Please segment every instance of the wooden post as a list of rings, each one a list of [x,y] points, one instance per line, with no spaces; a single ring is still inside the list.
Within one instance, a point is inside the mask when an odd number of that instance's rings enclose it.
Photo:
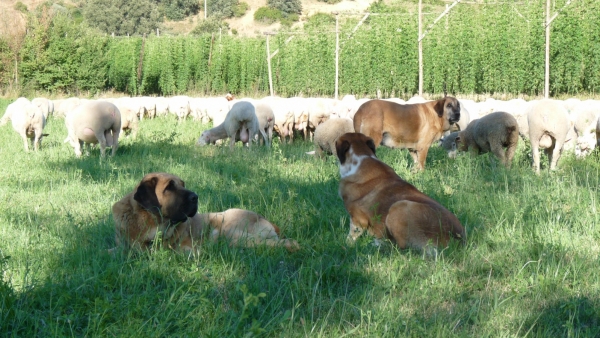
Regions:
[[[339,13],[335,12],[337,13],[334,13],[336,17],[336,39],[335,60],[335,93],[334,97],[337,101],[338,97],[339,73]]]
[[[268,68],[269,85],[270,93],[271,96],[275,96],[274,95],[273,85],[272,78],[271,59],[269,37],[271,33],[267,32],[263,33],[267,36],[266,39],[267,58]]]
[[[204,19],[207,19],[207,0],[204,0]]]
[[[418,88],[419,96],[423,96],[423,66],[422,43],[422,0],[419,0],[418,9],[418,33],[419,37],[418,42],[418,63],[419,71]]]
[[[550,58],[549,54],[550,50],[550,18],[551,0],[547,0],[546,8],[545,41],[545,72],[544,95],[545,98],[549,98],[549,68]]]

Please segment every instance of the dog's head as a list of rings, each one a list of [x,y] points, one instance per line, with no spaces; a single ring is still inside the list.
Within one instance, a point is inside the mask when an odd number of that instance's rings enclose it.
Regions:
[[[434,109],[439,117],[444,119],[448,121],[449,125],[456,123],[460,120],[460,104],[458,100],[453,97],[448,96],[441,99],[437,100],[435,104]]]
[[[175,224],[185,221],[188,217],[192,217],[197,213],[198,207],[198,195],[195,193],[185,188],[185,183],[178,177],[174,175],[165,173],[150,173],[145,176],[139,184],[133,197],[135,201],[145,209],[154,214],[161,216],[163,220],[169,220],[171,224]]]
[[[345,163],[347,158],[352,157],[348,155],[354,155],[359,156],[363,155],[370,156],[375,156],[376,151],[376,147],[373,139],[361,133],[347,133],[340,136],[336,141],[336,153],[341,165]]]

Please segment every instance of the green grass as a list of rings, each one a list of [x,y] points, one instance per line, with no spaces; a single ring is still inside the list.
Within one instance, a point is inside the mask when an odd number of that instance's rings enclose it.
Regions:
[[[600,321],[600,276],[598,272],[600,231],[598,211],[600,159],[598,151],[583,161],[565,153],[557,172],[532,173],[527,143],[520,143],[512,170],[506,170],[487,154],[475,158],[465,155],[451,161],[438,147],[431,148],[425,173],[411,173],[412,161],[406,151],[378,148],[378,155],[404,178],[454,212],[469,231],[466,247],[449,247],[436,260],[411,250],[398,250],[388,243],[378,248],[372,245],[372,239],[364,236],[354,247],[345,244],[349,220],[338,194],[339,173],[334,157],[322,162],[303,153],[312,149],[307,141],[284,146],[275,141],[273,148],[236,149],[231,153],[227,147],[194,147],[195,140],[207,126],[189,120],[179,124],[171,118],[141,121],[138,140],[123,140],[116,156],[101,162],[97,148],[81,159],[75,158],[72,146],[63,143],[66,133],[63,120],[51,118],[45,131],[49,133],[40,152],[25,153],[20,138],[9,125],[0,127],[0,287],[0,335],[20,337],[48,336],[211,337],[252,335],[286,337],[373,337],[598,336]],[[285,236],[299,240],[303,250],[291,254],[280,248],[232,249],[224,243],[206,243],[195,257],[189,258],[168,251],[110,256],[105,250],[114,246],[114,225],[110,212],[112,204],[134,188],[144,174],[157,170],[177,174],[200,196],[200,213],[237,207],[255,210],[280,226]],[[0,112],[8,102],[0,100]]]

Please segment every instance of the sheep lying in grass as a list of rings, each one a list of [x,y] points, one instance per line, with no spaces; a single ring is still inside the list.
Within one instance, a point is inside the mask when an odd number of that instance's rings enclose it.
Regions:
[[[353,120],[349,118],[333,118],[322,123],[317,126],[314,133],[314,140],[315,150],[306,154],[316,154],[319,158],[324,158],[326,154],[335,154],[335,143],[338,137],[346,133],[354,132]]]
[[[260,131],[264,138],[267,139],[264,130],[260,130],[258,119],[255,112],[255,108],[252,103],[244,101],[239,101],[233,105],[225,118],[225,121],[216,127],[203,132],[197,141],[197,145],[215,144],[217,140],[228,138],[230,139],[230,149],[233,149],[235,142],[239,140],[250,147],[251,141],[257,134]]]
[[[32,141],[35,151],[38,151],[41,144],[42,138],[49,134],[43,134],[42,132],[46,124],[46,119],[41,108],[30,102],[20,107],[21,109],[13,111],[11,117],[12,125],[14,130],[21,135],[22,139],[23,139],[25,151],[29,152],[28,138]]]
[[[479,154],[491,152],[498,158],[505,167],[510,168],[519,139],[519,130],[517,121],[513,116],[505,112],[494,112],[479,119],[472,121],[465,130],[453,133],[440,141],[441,146],[445,148],[451,158],[455,157],[457,150],[464,151],[470,150],[475,154]]]
[[[539,147],[544,148],[550,163],[550,170],[555,170],[568,133],[572,126],[569,120],[567,110],[561,102],[548,99],[544,99],[531,106],[527,114],[527,118],[529,129],[529,135],[531,144],[534,170],[539,174],[540,171]]]

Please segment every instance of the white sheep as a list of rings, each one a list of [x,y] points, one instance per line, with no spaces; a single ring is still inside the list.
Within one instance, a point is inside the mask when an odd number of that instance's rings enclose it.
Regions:
[[[44,114],[44,115],[47,120],[49,115],[53,114],[54,110],[54,105],[52,101],[46,98],[40,97],[36,98],[33,98],[31,102],[40,108]]]
[[[562,103],[558,101],[548,99],[544,99],[531,106],[527,114],[527,119],[529,130],[529,136],[531,144],[533,160],[533,165],[536,173],[540,173],[539,147],[544,148],[549,158],[550,166],[550,170],[555,170],[558,161],[569,131],[572,127],[566,109]]]
[[[324,158],[326,154],[335,154],[335,143],[338,137],[346,133],[354,132],[353,120],[349,118],[346,117],[342,118],[332,118],[317,126],[314,133],[314,139],[315,151],[306,154],[314,154],[321,158]]]
[[[574,127],[574,132],[576,133],[575,152],[576,156],[581,157],[587,156],[595,149],[597,141],[596,132],[598,119],[600,116],[600,102],[592,100],[587,100],[578,103],[571,108],[569,115],[571,121]]]
[[[21,97],[16,100],[7,106],[6,110],[3,116],[0,120],[0,126],[7,124],[11,119],[11,116],[15,113],[13,112],[22,111],[31,103],[28,99],[24,97]]]
[[[121,115],[117,106],[110,102],[100,100],[96,101],[89,101],[77,107],[65,117],[65,124],[69,133],[65,142],[69,142],[74,148],[76,156],[80,157],[82,153],[81,149],[85,142],[87,145],[100,143],[101,157],[105,158],[105,149],[107,146],[112,147],[112,152],[111,156],[114,156],[118,147],[118,141],[121,128]]]
[[[191,112],[190,103],[190,98],[186,96],[173,96],[168,101],[168,108],[169,112],[176,115],[179,121],[186,119],[188,115],[189,116]]]
[[[278,97],[268,96],[260,100],[267,103],[272,107],[275,118],[274,129],[280,137],[282,142],[286,142],[289,138],[289,142],[293,142],[293,134],[295,121],[295,117],[294,112],[291,107],[287,99],[285,99]]]
[[[256,101],[254,103],[255,108],[255,112],[259,123],[259,127],[263,136],[264,141],[267,146],[271,145],[274,126],[275,120],[275,116],[273,110],[266,102]]]
[[[42,133],[46,123],[46,119],[41,108],[32,103],[28,103],[20,109],[13,112],[11,118],[13,128],[23,139],[25,151],[29,152],[28,138],[32,141],[35,151],[38,151],[43,137],[47,135]]]
[[[250,147],[252,141],[260,130],[266,140],[266,135],[260,129],[258,119],[255,112],[255,107],[249,102],[241,101],[234,104],[223,122],[218,126],[203,132],[199,138],[196,144],[202,146],[208,144],[214,144],[218,140],[230,138],[230,149],[233,149],[235,142],[239,140]]]

